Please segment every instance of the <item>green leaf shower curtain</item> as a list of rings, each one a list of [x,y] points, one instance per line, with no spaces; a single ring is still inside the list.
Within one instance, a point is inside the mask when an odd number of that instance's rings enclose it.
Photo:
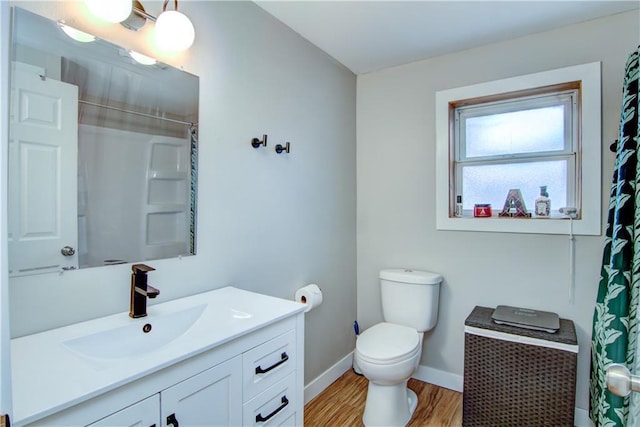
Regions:
[[[624,80],[621,119],[611,191],[600,281],[594,315],[591,349],[590,415],[597,427],[630,426],[637,425],[637,414],[630,414],[636,420],[630,423],[629,399],[613,395],[606,387],[605,374],[607,366],[611,363],[622,363],[634,372],[636,360],[638,319],[638,305],[640,294],[640,218],[640,187],[636,188],[636,178],[638,174],[639,125],[638,114],[640,106],[638,92],[640,46],[628,58]]]

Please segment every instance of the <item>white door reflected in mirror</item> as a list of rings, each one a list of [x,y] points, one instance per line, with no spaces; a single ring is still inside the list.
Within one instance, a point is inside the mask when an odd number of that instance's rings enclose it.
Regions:
[[[9,154],[9,172],[11,185],[9,192],[9,234],[8,243],[11,254],[9,261],[10,277],[78,268],[78,258],[74,251],[66,256],[60,249],[66,247],[77,247],[78,232],[77,223],[77,145],[78,88],[73,85],[44,77],[44,70],[23,63],[14,63],[12,83],[12,107],[10,123]]]

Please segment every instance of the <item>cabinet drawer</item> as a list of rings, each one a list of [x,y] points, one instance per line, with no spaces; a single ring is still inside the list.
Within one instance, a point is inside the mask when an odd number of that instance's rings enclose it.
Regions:
[[[272,386],[262,393],[243,405],[243,426],[261,426],[265,425],[274,426],[282,426],[295,425],[295,411],[297,405],[295,383],[296,373],[292,372],[284,379]]]
[[[243,371],[244,393],[244,401],[248,401],[262,392],[295,370],[296,362],[295,330],[290,331],[252,349],[243,354]]]

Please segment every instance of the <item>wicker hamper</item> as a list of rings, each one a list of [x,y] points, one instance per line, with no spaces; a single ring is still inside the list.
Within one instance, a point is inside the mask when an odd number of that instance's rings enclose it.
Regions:
[[[464,386],[463,401],[463,426],[468,427],[476,426],[480,427],[499,426],[510,427],[573,426],[574,416],[577,355],[578,347],[574,325],[570,320],[560,319],[560,330],[553,334],[504,325],[496,324],[490,319],[494,309],[476,306],[465,322]]]

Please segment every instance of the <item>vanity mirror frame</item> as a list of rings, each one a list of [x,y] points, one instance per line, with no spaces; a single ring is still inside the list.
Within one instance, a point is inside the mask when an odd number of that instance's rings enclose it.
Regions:
[[[9,276],[13,277],[195,255],[196,249],[199,88],[199,77],[163,63],[148,65],[139,64],[129,56],[128,49],[99,38],[90,43],[81,43],[68,38],[61,30],[61,24],[18,7],[12,7],[11,67],[10,78],[12,83],[10,104],[8,213],[9,217]],[[77,92],[77,98],[58,98],[50,93],[47,84]],[[67,116],[71,118],[66,133],[58,139],[67,141],[65,146],[51,142]],[[63,222],[72,223],[71,244],[59,236]],[[41,133],[40,141],[26,125],[30,125]],[[67,165],[60,162],[67,156]],[[77,143],[70,142],[75,136]]]

